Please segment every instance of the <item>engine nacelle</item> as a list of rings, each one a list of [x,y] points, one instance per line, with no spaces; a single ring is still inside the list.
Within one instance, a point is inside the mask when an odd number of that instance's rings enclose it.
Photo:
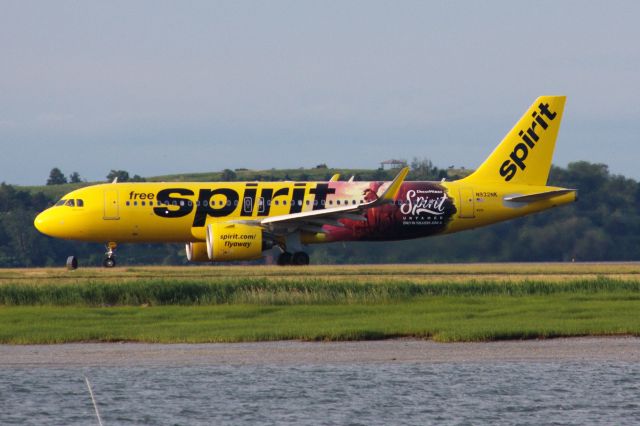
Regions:
[[[193,262],[209,262],[211,261],[208,254],[207,246],[206,242],[191,242],[186,244],[185,248],[188,261]]]
[[[243,224],[225,223],[209,223],[206,232],[206,243],[208,256],[210,260],[217,261],[227,261],[250,260],[257,259],[262,256],[263,246],[263,231],[261,227]]]

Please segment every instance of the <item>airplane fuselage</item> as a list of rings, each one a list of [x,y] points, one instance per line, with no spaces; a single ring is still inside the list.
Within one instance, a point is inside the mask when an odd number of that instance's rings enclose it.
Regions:
[[[36,226],[51,236],[76,240],[97,242],[116,241],[125,243],[140,242],[195,242],[204,240],[206,225],[217,222],[245,222],[289,214],[363,204],[372,201],[390,182],[297,182],[179,183],[124,183],[95,185],[73,191],[64,197],[65,202],[42,213],[36,221]],[[575,191],[531,203],[504,201],[508,197],[558,189],[553,187],[539,187],[527,185],[472,185],[449,182],[411,181],[403,183],[392,203],[367,210],[362,218],[343,218],[325,223],[318,219],[317,229],[307,228],[302,235],[304,244],[338,241],[384,241],[417,238],[475,228],[525,215],[575,201]]]

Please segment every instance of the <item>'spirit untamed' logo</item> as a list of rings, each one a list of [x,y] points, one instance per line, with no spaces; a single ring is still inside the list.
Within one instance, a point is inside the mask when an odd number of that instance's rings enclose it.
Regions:
[[[447,198],[446,194],[440,191],[435,191],[431,190],[427,191],[417,190],[408,190],[406,196],[406,203],[402,203],[400,210],[403,215],[418,216],[423,214],[438,215],[436,216],[444,215],[445,211],[445,207],[444,204]]]

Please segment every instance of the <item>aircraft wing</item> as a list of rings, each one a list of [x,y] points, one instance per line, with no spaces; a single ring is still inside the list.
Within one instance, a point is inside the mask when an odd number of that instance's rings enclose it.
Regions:
[[[269,217],[256,221],[250,221],[256,223],[276,233],[280,229],[285,229],[287,234],[296,230],[303,230],[313,232],[323,232],[322,225],[329,225],[341,227],[343,226],[338,219],[347,219],[359,221],[367,220],[361,215],[368,209],[387,204],[392,203],[409,171],[408,166],[401,170],[388,187],[376,200],[369,202],[360,204],[309,211],[297,213]]]

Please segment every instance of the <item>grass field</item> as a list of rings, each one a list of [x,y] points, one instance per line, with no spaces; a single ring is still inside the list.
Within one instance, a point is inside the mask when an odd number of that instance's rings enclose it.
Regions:
[[[290,339],[317,340],[349,340],[400,337],[430,338],[439,341],[468,341],[596,335],[640,335],[640,263],[594,264],[502,264],[339,266],[288,267],[222,266],[194,267],[146,267],[122,269],[85,269],[74,271],[59,269],[0,269],[0,343],[51,343],[83,341],[220,342]]]

